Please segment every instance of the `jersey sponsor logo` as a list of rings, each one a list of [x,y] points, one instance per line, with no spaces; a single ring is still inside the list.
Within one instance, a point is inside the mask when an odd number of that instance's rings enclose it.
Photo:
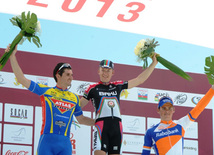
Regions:
[[[94,134],[94,149],[98,148],[97,147],[97,131],[95,131]]]
[[[112,91],[114,92],[99,92],[99,95],[102,96],[116,96],[117,95],[117,91]]]
[[[157,133],[156,132],[156,137],[162,137],[166,136],[177,133],[180,131],[176,128],[173,130],[168,130],[165,132],[161,131],[163,132]]]
[[[62,121],[56,121],[55,124],[59,126],[61,129],[62,126],[66,126],[66,123]]]
[[[112,108],[116,105],[115,104],[113,101],[108,101],[108,106]]]
[[[57,107],[60,112],[63,113],[71,109],[76,105],[74,104],[63,101],[60,101],[55,99],[51,99],[52,101],[55,105],[55,107]]]

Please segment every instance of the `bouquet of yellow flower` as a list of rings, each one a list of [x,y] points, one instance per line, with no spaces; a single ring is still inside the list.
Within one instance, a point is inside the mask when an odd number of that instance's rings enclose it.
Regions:
[[[37,37],[37,33],[39,33],[41,29],[40,28],[40,23],[37,19],[37,15],[33,13],[31,15],[29,11],[26,16],[25,12],[23,12],[22,11],[21,16],[16,16],[11,19],[10,18],[11,23],[15,26],[18,26],[21,30],[19,33],[12,42],[10,46],[10,50],[9,51],[4,53],[0,60],[0,71],[4,67],[9,58],[15,47],[18,43],[22,44],[26,38],[29,42],[33,41],[33,42],[37,47],[41,47],[42,45],[38,36]]]
[[[155,41],[155,39],[149,40],[151,39],[145,39],[147,40],[141,39],[137,44],[134,50],[135,55],[136,55],[139,62],[142,61],[144,62],[143,67],[143,68],[147,68],[148,66],[148,57],[152,58],[155,52],[155,47],[158,46],[159,46],[158,41]],[[192,78],[186,73],[181,69],[172,63],[162,57],[158,54],[156,54],[157,61],[161,63],[164,66],[173,72],[187,80],[191,80]]]
[[[205,60],[205,65],[204,69],[205,73],[207,76],[209,82],[212,86],[214,83],[214,56],[209,56],[211,57],[206,57]]]

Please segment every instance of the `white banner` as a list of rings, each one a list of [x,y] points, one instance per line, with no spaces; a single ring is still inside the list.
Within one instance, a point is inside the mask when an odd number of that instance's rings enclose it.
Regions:
[[[135,87],[127,90],[126,89],[124,93],[122,92],[121,100],[135,101],[141,103],[143,102],[148,103],[152,103],[157,104],[160,97],[164,96],[168,96],[172,98],[175,104],[175,106],[194,107],[198,102],[204,95],[202,94],[196,94],[184,92],[171,91],[165,90],[151,89]],[[14,88],[19,89],[26,89],[21,84],[17,82],[14,74],[13,73],[5,72],[1,72],[1,75],[5,82],[4,84],[0,84],[0,87]],[[72,86],[70,90],[70,91],[82,96],[85,90],[89,84],[92,84],[92,82],[84,81],[73,80],[72,82]],[[40,83],[45,84],[49,86],[55,86],[55,82],[53,78],[51,77],[46,77],[30,75],[26,75],[26,78],[30,79],[38,83]],[[212,101],[208,104],[206,108],[208,109],[212,109]]]
[[[4,144],[3,147],[3,154],[6,155],[32,155],[32,148],[31,146],[17,145],[12,145]]]
[[[142,153],[142,151],[144,143],[144,136],[133,135],[123,134],[123,144],[122,149],[124,152],[137,153]]]
[[[145,117],[133,116],[126,115],[122,115],[123,128],[123,132],[128,133],[141,134],[145,134],[146,123],[145,122]]]
[[[26,144],[32,144],[32,134],[33,130],[32,126],[15,125],[8,124],[4,124],[3,142],[8,143]]]
[[[194,140],[184,140],[184,154],[187,155],[198,155],[198,141]]]
[[[5,104],[4,117],[4,121],[7,122],[24,123],[29,124],[33,124],[33,106],[26,105],[12,104],[7,103]]]

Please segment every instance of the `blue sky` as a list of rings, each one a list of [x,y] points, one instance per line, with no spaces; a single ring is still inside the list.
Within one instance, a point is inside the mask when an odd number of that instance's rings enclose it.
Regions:
[[[136,61],[136,57],[134,54],[134,48],[139,40],[149,38],[153,39],[153,36],[148,36],[126,32],[112,30],[81,25],[60,22],[41,19],[39,19],[41,24],[42,32],[40,38],[43,46],[41,48],[37,48],[35,45],[30,43],[26,41],[21,45],[19,46],[19,50],[55,55],[78,58],[84,59],[95,60],[99,61],[103,59],[109,59],[116,63],[126,64],[131,65],[141,66],[143,64]],[[159,42],[160,46],[156,47],[156,52],[166,59],[172,62],[187,72],[199,73],[204,74],[205,57],[209,56],[214,54],[214,49],[186,43],[177,41],[170,40],[156,37],[155,39]],[[0,13],[0,23],[1,27],[0,32],[0,44],[1,48],[5,48],[8,43],[12,42],[15,36],[19,32],[19,28],[14,26],[10,23],[9,19],[13,17],[11,14],[4,14]],[[165,69],[161,64],[157,64],[157,68]]]

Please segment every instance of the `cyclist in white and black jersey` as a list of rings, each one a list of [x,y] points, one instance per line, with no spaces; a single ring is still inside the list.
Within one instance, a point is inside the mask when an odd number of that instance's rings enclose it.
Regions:
[[[120,94],[123,89],[129,89],[137,86],[143,83],[150,76],[154,69],[157,63],[158,63],[156,57],[156,52],[154,56],[153,56],[151,65],[135,78],[131,80],[127,81],[120,81],[110,82],[112,77],[114,73],[114,65],[112,61],[106,60],[101,60],[98,72],[100,78],[100,82],[91,85],[86,89],[84,94],[80,101],[82,108],[91,100],[95,108],[96,116],[96,120],[94,134],[94,141],[93,143],[94,155],[106,155],[108,152],[108,155],[117,155],[121,154],[122,134],[122,127],[120,109]]]

